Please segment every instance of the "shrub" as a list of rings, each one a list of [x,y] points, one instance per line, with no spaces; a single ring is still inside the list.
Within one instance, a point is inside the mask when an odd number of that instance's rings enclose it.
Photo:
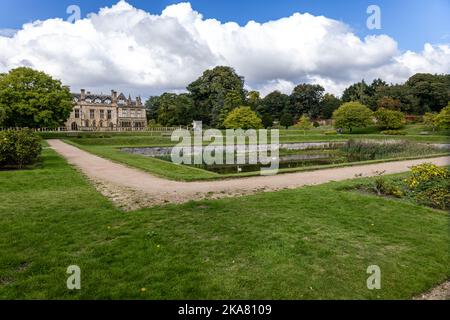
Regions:
[[[418,202],[426,205],[444,210],[450,208],[450,174],[448,168],[442,168],[430,163],[426,163],[412,167],[410,177],[404,181],[408,189],[408,196]]]
[[[0,167],[15,167],[22,168],[23,166],[35,163],[41,152],[42,147],[41,146],[40,137],[27,128],[22,130],[9,130],[0,132]]]
[[[396,185],[391,181],[382,176],[385,172],[380,172],[374,180],[374,191],[379,195],[388,195],[393,196],[399,198],[401,198],[404,194],[400,187]]]
[[[299,120],[295,126],[294,127],[298,129],[304,130],[308,130],[312,128],[312,124],[308,116],[304,114]]]
[[[362,104],[358,102],[349,102],[344,104],[334,111],[333,116],[334,121],[335,119],[335,128],[344,128],[349,129],[350,133],[353,131],[353,128],[363,128],[369,126],[372,122],[372,112],[369,108]]]
[[[254,111],[252,111],[250,107],[240,107],[231,111],[226,118],[224,122],[225,129],[245,129],[243,130],[252,129],[259,129],[263,127],[262,121]]]
[[[435,119],[437,126],[441,129],[450,129],[450,101],[447,106],[448,107],[443,108],[440,113],[436,116],[436,121]]]
[[[399,111],[384,109],[386,108],[380,108],[374,113],[376,120],[377,118],[377,123],[381,128],[388,129],[398,129],[402,127],[405,121],[405,117],[403,113]]]
[[[335,130],[331,130],[333,131],[325,131],[324,134],[327,135],[337,135],[337,131]]]
[[[382,131],[381,134],[388,135],[406,135],[406,133],[398,130],[384,130],[386,131]]]

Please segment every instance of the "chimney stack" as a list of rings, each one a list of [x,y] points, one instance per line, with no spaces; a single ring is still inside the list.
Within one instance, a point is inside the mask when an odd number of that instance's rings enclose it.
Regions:
[[[112,101],[115,102],[117,101],[117,92],[115,90],[111,90],[111,93]]]
[[[81,89],[81,93],[80,100],[83,101],[85,100],[85,89]]]

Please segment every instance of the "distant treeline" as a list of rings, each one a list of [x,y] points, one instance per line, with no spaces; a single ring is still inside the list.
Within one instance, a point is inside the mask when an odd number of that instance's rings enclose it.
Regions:
[[[262,98],[258,91],[248,91],[244,89],[244,78],[238,75],[232,67],[219,66],[213,69],[205,71],[202,76],[187,86],[187,93],[179,94],[167,93],[149,98],[145,103],[149,119],[156,124],[166,126],[191,124],[193,120],[201,120],[206,125],[220,128],[230,111],[241,106],[248,106],[260,116],[266,126],[272,122],[277,121],[286,124],[295,120],[306,114],[312,119],[330,119],[334,111],[343,103],[353,101],[358,101],[373,110],[383,108],[401,111],[408,114],[417,115],[422,115],[428,112],[438,112],[445,107],[450,99],[450,75],[416,74],[408,79],[404,84],[389,84],[381,79],[376,79],[370,84],[363,81],[354,84],[344,90],[341,99],[326,92],[322,86],[315,84],[298,84],[290,95],[275,91]]]

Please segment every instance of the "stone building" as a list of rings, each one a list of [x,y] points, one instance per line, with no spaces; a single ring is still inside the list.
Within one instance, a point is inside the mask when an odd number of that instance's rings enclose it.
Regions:
[[[72,94],[75,104],[74,108],[69,117],[65,125],[67,130],[72,131],[84,130],[88,131],[97,130],[101,131],[114,130],[137,130],[147,127],[147,122],[146,111],[139,96],[134,102],[129,95],[128,99],[122,93],[118,94],[112,89],[111,95],[93,94],[82,89],[80,93]]]

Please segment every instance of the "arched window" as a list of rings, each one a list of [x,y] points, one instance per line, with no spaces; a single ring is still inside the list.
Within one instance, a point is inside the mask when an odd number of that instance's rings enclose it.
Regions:
[[[78,126],[76,122],[73,122],[71,125],[71,130],[74,131],[78,131]]]
[[[89,120],[86,120],[85,122],[85,126],[88,127],[89,127]]]
[[[103,122],[101,119],[99,122],[99,127],[103,127]]]
[[[113,130],[114,128],[114,124],[111,122],[109,125],[110,129]]]

